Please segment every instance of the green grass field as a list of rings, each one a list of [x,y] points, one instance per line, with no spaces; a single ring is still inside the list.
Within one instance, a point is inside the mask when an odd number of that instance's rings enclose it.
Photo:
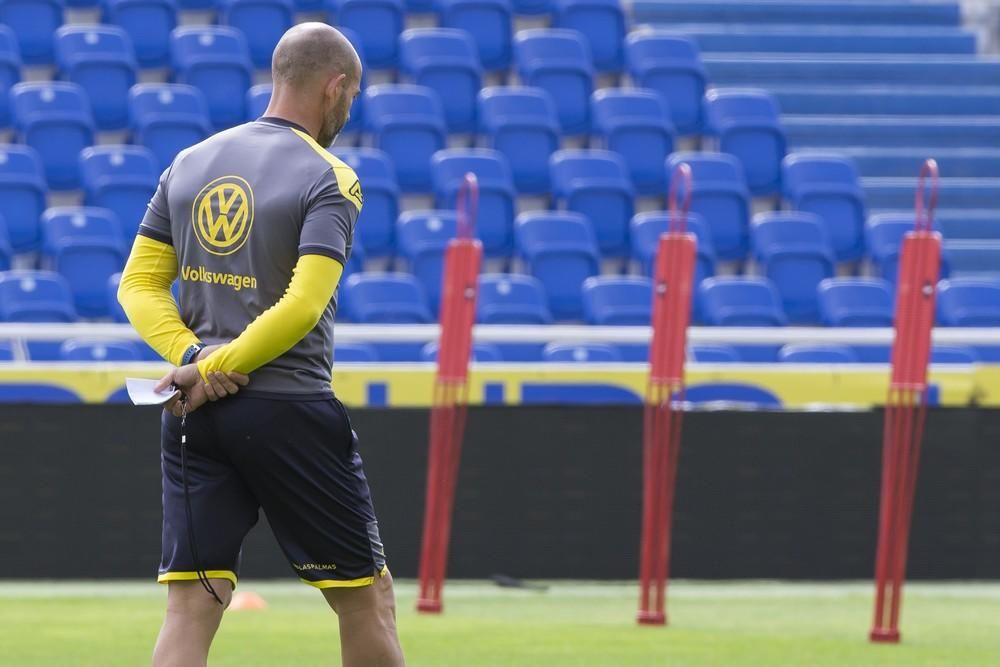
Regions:
[[[897,646],[871,646],[866,640],[872,604],[871,584],[704,583],[678,582],[670,589],[669,628],[636,627],[633,620],[637,592],[634,584],[556,583],[546,592],[502,589],[483,583],[450,583],[446,592],[446,613],[440,617],[417,615],[413,610],[415,591],[413,582],[398,582],[399,626],[409,665],[419,667],[609,666],[614,667],[809,666],[1000,667],[1000,584],[912,584],[907,588],[903,620],[904,643]],[[154,584],[18,582],[0,584],[0,665],[16,667],[99,667],[146,665],[161,618],[165,589]],[[267,610],[227,612],[210,660],[211,666],[311,666],[339,664],[335,620],[315,590],[296,584],[247,581],[239,589],[260,592],[269,604]]]

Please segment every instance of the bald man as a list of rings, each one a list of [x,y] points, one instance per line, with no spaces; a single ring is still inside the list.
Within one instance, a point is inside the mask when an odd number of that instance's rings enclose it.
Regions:
[[[403,665],[396,629],[393,589],[357,441],[346,410],[331,390],[330,359],[338,282],[351,251],[354,228],[364,200],[355,172],[326,151],[348,120],[351,103],[360,92],[361,63],[354,49],[338,30],[317,22],[294,26],[280,39],[272,57],[273,95],[264,117],[222,132],[180,153],[163,175],[144,218],[121,281],[119,299],[140,336],[177,367],[159,383],[181,389],[181,396],[163,412],[161,444],[163,500],[162,557],[158,580],[168,584],[167,613],[153,655],[154,667],[205,665],[211,643],[237,583],[242,543],[262,509],[296,576],[320,590],[338,616],[344,666]],[[169,287],[180,276],[179,311]]]

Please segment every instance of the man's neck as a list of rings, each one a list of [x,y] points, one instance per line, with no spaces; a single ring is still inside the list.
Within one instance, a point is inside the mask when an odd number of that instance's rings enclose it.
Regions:
[[[315,140],[318,136],[320,128],[320,124],[308,117],[300,111],[296,109],[292,105],[272,103],[268,106],[263,115],[269,117],[280,119],[297,125],[305,129],[308,134]]]

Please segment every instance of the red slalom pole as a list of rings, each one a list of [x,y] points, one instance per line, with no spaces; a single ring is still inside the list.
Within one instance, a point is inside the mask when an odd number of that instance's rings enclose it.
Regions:
[[[442,609],[443,586],[446,574],[455,489],[457,481],[468,399],[468,370],[482,252],[481,243],[474,237],[479,192],[475,174],[467,173],[459,190],[457,202],[457,236],[450,241],[445,255],[440,316],[441,332],[429,433],[430,438],[424,520],[419,572],[418,612],[440,613]]]
[[[681,163],[673,173],[669,198],[670,221],[668,231],[660,237],[654,276],[654,283],[650,369],[644,413],[643,464],[643,510],[639,573],[640,595],[637,623],[651,625],[666,625],[666,583],[668,579],[673,505],[683,412],[684,382],[683,374],[686,350],[686,337],[690,316],[696,245],[695,237],[686,231],[692,180],[690,166]],[[683,199],[678,207],[678,194],[682,187]]]
[[[938,166],[933,160],[927,160],[921,168],[915,202],[916,216],[915,229],[907,233],[902,243],[897,288],[891,378],[885,410],[878,540],[875,573],[876,594],[873,625],[869,637],[872,642],[896,643],[900,641],[899,623],[906,569],[909,537],[926,413],[928,388],[927,378],[937,286],[940,273],[941,237],[931,228],[938,195]],[[924,197],[928,179],[931,194],[925,203]]]

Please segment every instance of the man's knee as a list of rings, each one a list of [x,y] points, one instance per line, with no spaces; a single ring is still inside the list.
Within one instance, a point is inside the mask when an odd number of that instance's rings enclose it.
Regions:
[[[222,605],[209,593],[199,581],[177,581],[168,583],[169,587],[167,607],[168,611],[192,617],[211,618],[218,616],[229,606],[232,596],[232,584],[226,579],[209,579],[209,583],[223,603]]]
[[[372,585],[355,588],[332,588],[324,589],[323,593],[329,605],[340,616],[367,612],[371,613],[388,612],[394,616],[395,612],[395,604],[392,577],[387,571],[384,575],[376,575]]]

